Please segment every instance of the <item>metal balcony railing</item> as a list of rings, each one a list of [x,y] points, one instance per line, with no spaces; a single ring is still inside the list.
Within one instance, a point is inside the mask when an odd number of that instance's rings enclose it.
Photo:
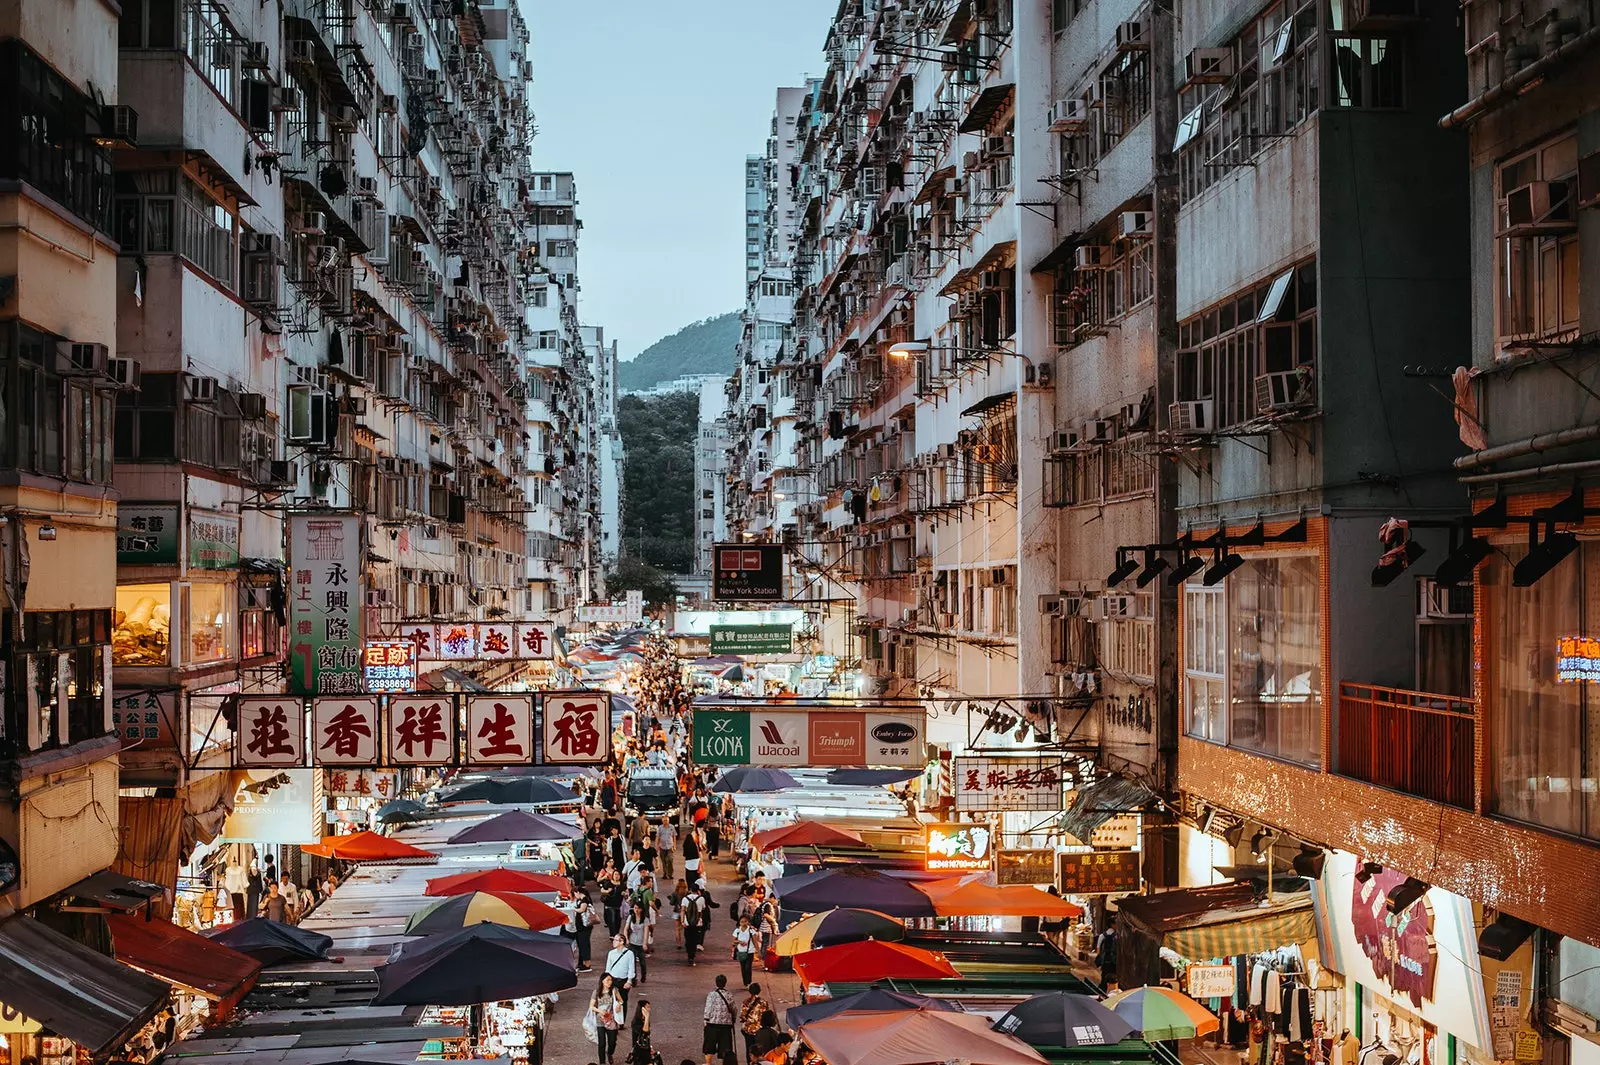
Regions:
[[[1474,772],[1475,702],[1454,697],[1341,681],[1339,692],[1339,714],[1336,744],[1338,774],[1462,809],[1474,808]]]

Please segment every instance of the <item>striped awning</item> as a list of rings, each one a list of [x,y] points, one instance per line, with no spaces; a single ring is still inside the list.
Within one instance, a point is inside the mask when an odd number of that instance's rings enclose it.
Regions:
[[[1312,909],[1308,906],[1291,912],[1268,912],[1259,919],[1235,919],[1225,923],[1205,926],[1169,933],[1162,944],[1186,959],[1204,959],[1270,951],[1287,945],[1307,942],[1316,936]]]
[[[1198,960],[1264,951],[1313,940],[1316,934],[1313,906],[1309,892],[1274,892],[1269,904],[1263,905],[1264,886],[1246,880],[1124,898],[1118,901],[1119,919],[1128,926],[1127,930],[1143,934],[1187,959]]]

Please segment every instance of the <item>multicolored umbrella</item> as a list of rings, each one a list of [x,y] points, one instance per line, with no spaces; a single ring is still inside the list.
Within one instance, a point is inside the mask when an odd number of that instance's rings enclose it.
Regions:
[[[557,927],[565,923],[565,914],[543,902],[515,893],[477,891],[445,898],[414,913],[405,926],[404,934],[413,936],[430,935],[455,930],[484,922],[534,931]]]
[[[1148,986],[1116,992],[1106,998],[1105,1005],[1130,1024],[1149,1042],[1193,1038],[1216,1031],[1220,1025],[1219,1019],[1194,999],[1165,987]]]
[[[1135,1030],[1130,1023],[1094,998],[1061,992],[1050,992],[1032,997],[1016,1005],[994,1023],[994,1030],[1010,1034],[1035,1047],[1066,1047],[1114,1045],[1128,1038]]]
[[[751,838],[751,845],[759,853],[787,846],[864,846],[864,840],[855,833],[812,820],[803,820],[791,824],[758,832]]]
[[[454,833],[446,842],[450,844],[516,842],[567,841],[583,836],[583,830],[576,825],[541,814],[514,809]]]
[[[495,868],[428,880],[426,884],[425,896],[453,896],[478,891],[533,893],[555,892],[565,894],[571,891],[571,882],[562,876],[501,868]]]
[[[392,862],[428,860],[438,859],[436,854],[395,839],[369,831],[361,831],[353,834],[325,836],[320,844],[301,847],[302,851],[321,857],[353,862]]]
[[[709,790],[715,793],[738,793],[771,792],[800,786],[796,779],[783,770],[760,767],[736,767],[722,774]]]
[[[780,956],[791,956],[823,947],[871,939],[891,942],[905,939],[906,930],[903,922],[886,914],[871,910],[855,908],[836,908],[809,917],[791,926],[773,942],[772,949]]]
[[[377,967],[379,990],[370,1005],[467,1005],[546,994],[575,987],[577,982],[572,945],[564,938],[483,922],[451,933],[436,935],[402,945],[392,952],[388,963]]]
[[[787,910],[816,913],[837,907],[863,907],[896,917],[931,917],[937,914],[930,897],[908,881],[866,866],[843,865],[781,878],[774,883],[774,890]]]
[[[958,1011],[962,1008],[947,999],[902,993],[879,987],[872,987],[860,992],[836,998],[822,1000],[786,1010],[786,1022],[793,1028],[848,1012],[890,1012],[921,1009],[945,1011]]]
[[[959,977],[959,973],[941,953],[897,943],[866,940],[811,950],[794,956],[794,966],[808,983],[851,982],[867,982],[886,979],[938,979]]]
[[[1017,1038],[991,1030],[987,1017],[980,1014],[921,1009],[903,1012],[844,1013],[802,1026],[798,1034],[832,1065],[918,1065],[958,1061],[973,1065],[1044,1065],[1047,1059]]]

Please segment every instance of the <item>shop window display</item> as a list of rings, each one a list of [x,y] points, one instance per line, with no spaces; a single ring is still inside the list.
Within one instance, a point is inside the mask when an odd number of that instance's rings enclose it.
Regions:
[[[117,586],[115,624],[112,635],[114,666],[165,666],[171,662],[171,584],[159,583]]]
[[[222,583],[196,583],[187,587],[187,663],[204,663],[224,661],[232,659],[235,640],[237,594],[230,585]]]

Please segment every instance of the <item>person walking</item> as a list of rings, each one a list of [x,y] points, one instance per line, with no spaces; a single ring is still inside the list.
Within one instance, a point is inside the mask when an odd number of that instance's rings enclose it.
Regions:
[[[761,986],[756,983],[747,983],[747,997],[739,1008],[739,1025],[745,1047],[747,1065],[754,1062],[757,1056],[753,1045],[755,1036],[761,1027],[763,1014],[771,1012],[771,1006],[761,995]]]
[[[677,845],[677,833],[670,818],[664,819],[656,834],[656,845],[659,863],[659,870],[664,883],[670,880],[675,876],[674,869],[675,849]]]
[[[268,883],[268,894],[260,903],[260,915],[277,922],[287,923],[288,915],[287,901],[281,893],[277,881]]]
[[[602,974],[589,1003],[589,1010],[594,1022],[596,1034],[599,1065],[612,1065],[619,1032],[624,1022],[626,1006],[624,997],[617,989],[615,980],[609,972]]]
[[[715,977],[715,988],[708,994],[705,1001],[702,1052],[704,1056],[704,1065],[721,1065],[734,1054],[733,1045],[733,1033],[735,1021],[735,1008],[726,991],[727,976],[720,974]]]
[[[226,866],[223,876],[223,887],[230,896],[232,917],[235,922],[243,921],[254,913],[246,909],[246,895],[248,888],[248,878],[244,865],[237,863],[231,863]]]
[[[746,986],[755,987],[751,983],[753,962],[760,946],[760,934],[752,925],[749,915],[741,916],[732,935],[733,943],[732,956],[740,966],[741,980]],[[752,1035],[758,1024],[754,1024],[748,1030]]]
[[[686,879],[679,878],[668,897],[668,902],[671,907],[674,921],[675,937],[675,945],[683,946],[683,924],[681,920],[681,912],[684,901],[689,893],[689,889]]]
[[[612,941],[612,947],[608,954],[603,971],[604,975],[612,977],[625,1007],[632,987],[638,975],[635,955],[628,948],[623,935],[616,935]]]
[[[721,803],[713,801],[709,806],[704,825],[704,832],[707,853],[710,859],[715,860],[719,857],[722,832],[723,815]]]
[[[632,1056],[632,1065],[653,1065],[655,1055],[651,1039],[651,1005],[649,1000],[641,998],[635,1010],[631,1027]]]
[[[645,904],[635,901],[630,910],[624,930],[624,935],[628,948],[634,955],[636,960],[637,980],[641,984],[647,981],[646,949],[648,945],[649,925]]]
[[[750,1042],[751,1061],[770,1060],[769,1055],[773,1055],[775,1050],[781,1053],[786,1051],[789,1040],[778,1028],[778,1018],[775,1010],[767,1009],[761,1017],[761,1026]],[[783,1060],[787,1062],[786,1052]]]
[[[695,958],[704,936],[705,902],[697,886],[690,888],[679,909],[679,917],[682,930],[682,937],[689,965],[693,967],[696,963]]]
[[[582,972],[592,971],[591,959],[592,955],[592,934],[597,918],[591,897],[586,890],[580,890],[576,896],[575,911],[573,915],[574,935],[577,951],[577,971]]]
[[[684,829],[682,851],[685,859],[684,863],[685,875],[692,883],[700,877],[702,853],[700,837],[697,829],[692,827]]]
[[[642,847],[649,830],[649,822],[645,813],[641,810],[637,814],[630,827],[629,834],[629,843],[631,847]]]
[[[608,854],[618,871],[625,865],[627,858],[624,841],[621,835],[620,827],[614,820],[611,825],[606,843]]]

